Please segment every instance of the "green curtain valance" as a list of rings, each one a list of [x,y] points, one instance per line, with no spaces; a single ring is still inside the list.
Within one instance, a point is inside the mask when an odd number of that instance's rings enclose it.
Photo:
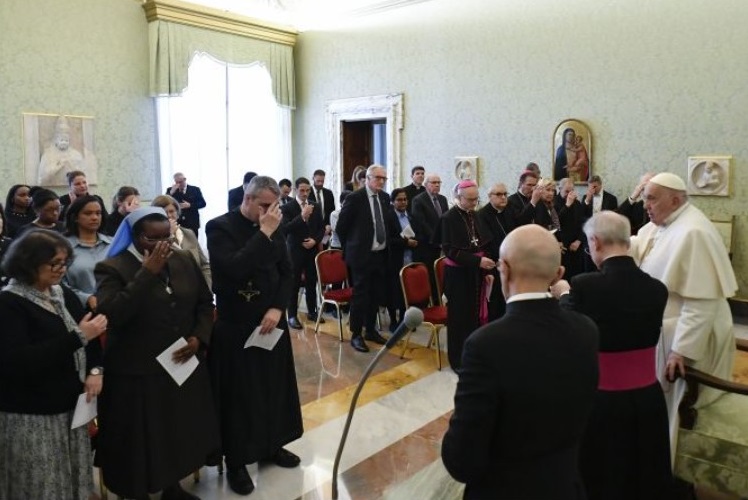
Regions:
[[[166,21],[154,20],[149,23],[150,77],[150,91],[153,96],[178,96],[188,87],[188,66],[193,56],[198,53],[206,53],[222,61],[235,64],[264,63],[270,74],[275,98],[278,104],[295,110],[295,79],[293,55],[293,47],[283,44],[249,38]]]

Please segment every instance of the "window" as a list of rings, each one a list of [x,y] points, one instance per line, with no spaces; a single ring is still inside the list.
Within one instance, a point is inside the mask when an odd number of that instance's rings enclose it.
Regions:
[[[184,172],[188,183],[200,187],[208,205],[200,212],[203,223],[226,212],[228,189],[241,185],[244,172],[252,171],[279,179],[291,176],[291,113],[289,109],[278,106],[272,93],[271,78],[264,65],[258,63],[247,66],[231,65],[217,60],[205,54],[198,54],[192,59],[188,75],[189,87],[181,96],[157,98],[157,104],[161,175],[164,190],[173,184],[173,173]]]

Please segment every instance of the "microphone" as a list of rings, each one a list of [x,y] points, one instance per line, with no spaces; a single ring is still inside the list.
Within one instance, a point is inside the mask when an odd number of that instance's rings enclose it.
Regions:
[[[333,500],[337,500],[338,496],[338,487],[337,483],[338,471],[343,450],[351,424],[357,401],[364,384],[370,375],[374,368],[385,352],[390,349],[410,331],[416,328],[423,322],[424,318],[423,311],[415,307],[410,307],[404,314],[403,320],[396,330],[372,360],[366,369],[354,393],[352,398],[343,432],[336,455],[332,475],[332,496]]]

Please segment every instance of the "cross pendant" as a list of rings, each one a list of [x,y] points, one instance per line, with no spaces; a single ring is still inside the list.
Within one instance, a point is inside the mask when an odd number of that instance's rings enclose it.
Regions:
[[[247,282],[247,287],[243,290],[239,290],[236,292],[244,298],[246,302],[251,302],[253,298],[260,295],[261,293],[260,291],[255,289],[251,280]]]

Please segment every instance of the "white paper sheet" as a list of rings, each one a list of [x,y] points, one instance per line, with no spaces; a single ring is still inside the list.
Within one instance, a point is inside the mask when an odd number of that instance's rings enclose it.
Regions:
[[[415,238],[415,234],[413,230],[410,225],[407,225],[400,233],[401,237],[406,238],[411,238],[409,239]]]
[[[260,333],[260,326],[258,326],[252,333],[247,340],[243,348],[248,348],[254,346],[268,350],[272,350],[275,346],[283,333],[283,330],[277,328],[273,329],[270,333],[262,335]]]
[[[71,430],[85,425],[97,416],[97,398],[93,397],[90,402],[86,402],[86,393],[84,392],[83,394],[79,395],[74,412],[71,426]]]
[[[181,364],[175,363],[172,358],[173,353],[188,344],[184,338],[181,337],[156,357],[157,360],[175,381],[180,386],[184,383],[199,365],[198,359],[194,355],[185,362]]]

